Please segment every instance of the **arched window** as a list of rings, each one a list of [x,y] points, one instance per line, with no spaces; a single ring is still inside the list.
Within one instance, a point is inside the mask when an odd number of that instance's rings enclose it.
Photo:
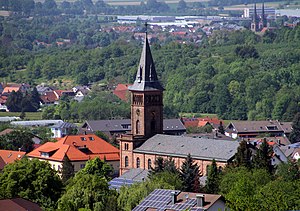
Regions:
[[[125,156],[125,167],[128,167],[128,156]]]
[[[137,158],[136,161],[136,167],[139,168],[140,168],[140,158]]]
[[[151,163],[152,165],[151,159],[148,159],[148,169],[151,169]]]
[[[136,122],[136,134],[139,134],[140,132],[140,121],[138,119]]]
[[[128,150],[129,148],[129,144],[127,143],[125,143],[125,150]]]

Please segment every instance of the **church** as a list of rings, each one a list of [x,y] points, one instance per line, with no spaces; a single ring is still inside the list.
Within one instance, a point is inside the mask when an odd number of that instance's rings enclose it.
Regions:
[[[215,158],[217,164],[220,168],[224,167],[228,162],[231,162],[239,144],[235,141],[220,140],[205,138],[196,138],[180,136],[163,135],[163,93],[164,89],[158,79],[146,32],[144,42],[144,44],[135,80],[132,86],[128,87],[131,94],[131,133],[121,135],[119,139],[120,147],[120,175],[133,168],[150,169],[154,166],[155,160],[159,157],[166,158],[173,157],[176,167],[179,168],[186,157],[190,153],[195,162],[197,162],[203,175],[207,173],[207,168]]]

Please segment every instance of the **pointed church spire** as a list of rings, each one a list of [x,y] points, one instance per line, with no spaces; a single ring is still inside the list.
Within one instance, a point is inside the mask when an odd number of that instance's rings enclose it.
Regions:
[[[257,23],[257,14],[256,3],[254,3],[254,7],[253,20],[254,23]]]
[[[266,23],[265,9],[264,4],[264,0],[262,3],[262,14],[261,18],[263,20],[261,20],[264,28],[265,27],[266,27],[267,24]]]
[[[129,88],[129,90],[134,91],[153,91],[158,90],[163,91],[164,89],[161,85],[158,79],[154,63],[151,52],[150,47],[147,36],[147,23],[144,25],[146,26],[146,30],[143,49],[141,54],[140,61],[137,73],[136,78],[133,85]]]

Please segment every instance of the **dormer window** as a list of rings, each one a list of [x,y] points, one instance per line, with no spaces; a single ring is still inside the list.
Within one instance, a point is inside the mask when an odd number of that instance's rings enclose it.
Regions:
[[[86,141],[86,138],[85,137],[81,137],[81,138],[82,141]]]
[[[89,138],[90,141],[94,141],[94,138],[93,137],[89,137]]]
[[[266,126],[267,130],[278,130],[277,126],[275,125],[270,125]]]
[[[49,157],[49,153],[47,152],[41,152],[41,157],[47,157],[48,158]]]

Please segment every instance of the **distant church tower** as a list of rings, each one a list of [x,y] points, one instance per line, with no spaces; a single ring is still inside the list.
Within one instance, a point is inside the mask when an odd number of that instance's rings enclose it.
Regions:
[[[256,3],[254,3],[254,10],[252,20],[251,26],[251,30],[254,32],[257,32],[258,30],[258,26],[259,28],[258,23],[258,18],[257,14]]]
[[[163,133],[163,93],[164,89],[158,79],[149,44],[146,31],[144,44],[135,80],[133,85],[128,88],[131,93],[131,134],[122,135],[119,139],[120,145],[120,176],[129,169],[134,168],[141,168],[145,161],[133,157],[133,150],[141,145],[149,138],[156,134]]]
[[[137,73],[136,78],[133,85],[128,89],[131,93],[131,118],[132,134],[134,137],[137,136],[143,137],[147,139],[156,134],[163,133],[163,88],[158,80],[156,71],[149,44],[146,33],[144,45],[139,64]]]

